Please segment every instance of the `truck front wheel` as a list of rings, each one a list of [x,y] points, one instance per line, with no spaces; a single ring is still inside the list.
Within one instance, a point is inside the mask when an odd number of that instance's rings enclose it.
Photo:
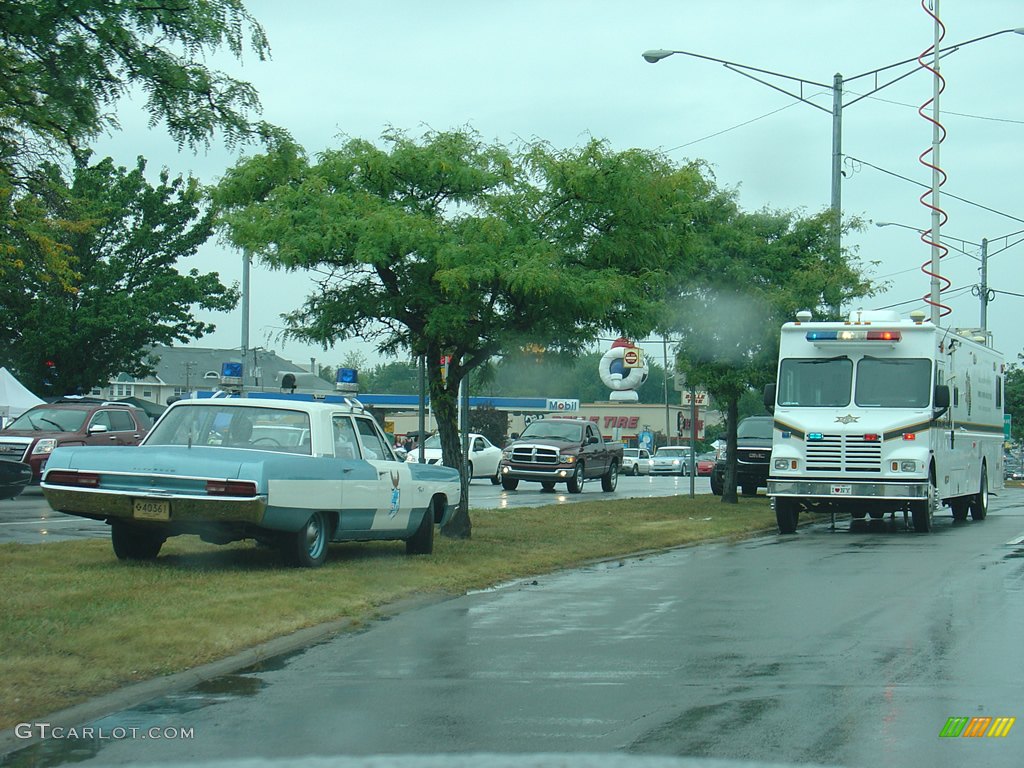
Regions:
[[[792,534],[796,532],[799,514],[799,504],[796,499],[781,497],[774,497],[774,503],[778,527],[780,534]]]
[[[505,477],[504,475],[501,479],[501,484],[503,489],[509,491],[515,490],[518,487],[519,481],[517,478]]]
[[[923,500],[911,502],[911,514],[914,531],[918,533],[927,533],[932,530],[933,514],[937,505],[938,497],[937,491],[934,480],[934,476],[930,476],[929,480],[927,497]]]
[[[582,492],[585,480],[584,473],[584,466],[582,462],[578,462],[575,466],[574,472],[567,482],[567,488],[570,493],[577,494]]]

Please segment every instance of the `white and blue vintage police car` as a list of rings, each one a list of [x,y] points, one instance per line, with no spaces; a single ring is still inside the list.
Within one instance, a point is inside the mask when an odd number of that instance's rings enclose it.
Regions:
[[[62,447],[52,452],[42,482],[43,495],[55,510],[110,523],[114,551],[119,559],[142,560],[155,558],[167,537],[193,533],[214,544],[250,538],[278,547],[287,563],[298,566],[318,566],[325,561],[329,541],[404,540],[409,554],[431,554],[435,525],[444,523],[460,500],[459,471],[439,465],[400,462],[376,421],[356,402],[343,397],[329,403],[301,397],[250,397],[193,399],[173,402],[138,447]]]

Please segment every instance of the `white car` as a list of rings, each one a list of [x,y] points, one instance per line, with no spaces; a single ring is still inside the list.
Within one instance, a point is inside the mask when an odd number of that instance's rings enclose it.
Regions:
[[[652,460],[649,450],[642,448],[625,448],[623,456],[622,472],[633,476],[651,473]]]
[[[470,474],[470,479],[479,478],[485,478],[490,480],[493,485],[500,484],[499,467],[502,451],[484,436],[477,433],[469,433],[469,454],[468,459]],[[426,440],[423,447],[426,464],[440,464],[442,460],[442,451],[439,436],[435,434]],[[415,448],[409,452],[405,459],[407,463],[420,463],[421,448]]]
[[[689,474],[690,448],[682,446],[662,446],[656,450],[652,460],[651,474],[659,474],[685,475]]]

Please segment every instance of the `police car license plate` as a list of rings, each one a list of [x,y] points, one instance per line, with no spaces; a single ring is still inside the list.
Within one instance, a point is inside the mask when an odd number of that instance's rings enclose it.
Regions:
[[[169,520],[170,513],[169,502],[164,500],[135,499],[133,502],[133,517],[137,519],[148,520]]]
[[[852,495],[852,485],[846,484],[836,485],[831,486],[831,495]]]

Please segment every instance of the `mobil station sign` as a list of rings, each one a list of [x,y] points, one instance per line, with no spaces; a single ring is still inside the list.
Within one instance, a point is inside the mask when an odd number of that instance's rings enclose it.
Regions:
[[[546,408],[550,412],[578,412],[580,409],[580,401],[577,399],[554,399],[548,398]]]

